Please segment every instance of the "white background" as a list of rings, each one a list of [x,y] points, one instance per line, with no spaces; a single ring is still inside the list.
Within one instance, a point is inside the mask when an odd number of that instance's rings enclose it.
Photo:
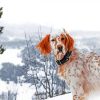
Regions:
[[[48,26],[60,29],[62,28],[66,28],[68,30],[79,30],[100,31],[100,5],[99,0],[98,1],[96,0],[1,0],[0,4],[4,6],[4,13],[2,19],[3,22],[11,24],[16,24],[29,23],[33,23]]]

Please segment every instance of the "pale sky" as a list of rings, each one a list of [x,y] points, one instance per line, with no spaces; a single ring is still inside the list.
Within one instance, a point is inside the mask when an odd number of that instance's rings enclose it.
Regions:
[[[30,23],[38,24],[53,27],[59,29],[65,28],[68,30],[77,30],[94,31],[100,31],[100,4],[99,0],[98,1],[94,0],[0,0],[2,1],[1,4],[2,5],[4,6],[4,13],[2,19],[3,22],[11,24],[15,24]]]

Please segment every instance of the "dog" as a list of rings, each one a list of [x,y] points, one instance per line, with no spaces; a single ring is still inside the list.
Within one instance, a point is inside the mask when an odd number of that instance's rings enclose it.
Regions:
[[[79,52],[77,48],[75,48],[75,42],[71,35],[70,36],[68,32],[63,32],[59,35],[56,35],[58,36],[52,38],[50,34],[48,34],[38,43],[37,47],[41,53],[42,54],[46,56],[48,56],[49,55],[51,51],[53,51],[55,58],[55,60],[58,65],[58,75],[60,78],[65,80],[67,85],[69,86],[73,96],[73,100],[87,100],[87,98],[92,91],[100,90],[100,56],[93,52],[88,53],[84,54]]]

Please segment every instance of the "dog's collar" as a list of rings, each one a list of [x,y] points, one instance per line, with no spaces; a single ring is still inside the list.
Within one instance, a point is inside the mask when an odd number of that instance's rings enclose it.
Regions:
[[[56,63],[59,65],[61,65],[65,63],[69,60],[69,58],[71,55],[72,51],[67,51],[63,58],[60,60],[56,60]]]

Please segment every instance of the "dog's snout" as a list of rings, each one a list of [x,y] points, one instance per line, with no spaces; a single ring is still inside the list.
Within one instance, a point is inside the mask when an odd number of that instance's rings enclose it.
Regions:
[[[59,51],[62,51],[63,47],[64,46],[58,45],[57,48]]]

